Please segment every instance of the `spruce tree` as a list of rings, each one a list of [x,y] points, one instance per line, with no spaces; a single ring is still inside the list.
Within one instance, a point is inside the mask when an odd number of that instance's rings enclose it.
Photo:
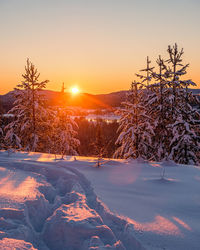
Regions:
[[[3,147],[4,149],[4,139],[3,124],[3,115],[4,111],[3,110],[1,99],[0,100],[0,151]]]
[[[171,123],[168,127],[171,129],[172,137],[170,144],[169,152],[170,158],[178,163],[193,164],[198,164],[198,153],[200,148],[198,132],[200,127],[199,126],[199,114],[191,105],[191,103],[198,102],[197,98],[193,95],[191,91],[188,91],[188,87],[192,86],[196,86],[196,84],[190,80],[182,80],[181,78],[187,73],[187,69],[189,66],[189,64],[183,64],[183,60],[182,57],[184,53],[183,49],[179,50],[176,43],[173,47],[169,46],[168,51],[169,59],[167,60],[168,66],[167,75],[168,73],[167,83],[171,92],[170,98],[171,102]]]
[[[178,90],[177,98],[178,102],[178,110],[177,115],[174,120],[170,125],[172,132],[172,139],[170,145],[170,158],[174,160],[175,162],[185,164],[199,164],[200,137],[199,135],[200,127],[200,114],[190,105],[197,100],[193,95],[191,91],[189,93],[187,86],[184,88]],[[187,84],[187,81],[184,81],[184,84]]]
[[[47,80],[40,82],[39,79],[40,74],[38,72],[37,68],[27,58],[27,62],[25,68],[25,74],[22,74],[23,80],[17,87],[14,92],[15,98],[14,107],[7,113],[14,115],[14,120],[6,126],[6,138],[10,138],[10,145],[15,144],[13,139],[13,135],[15,135],[20,139],[22,148],[29,151],[36,151],[41,140],[41,138],[45,136],[45,132],[42,130],[47,112],[48,112],[44,105],[44,99],[42,95],[42,91],[46,86]],[[16,144],[16,145],[16,147],[20,146]]]
[[[21,139],[19,137],[15,132],[16,130],[17,132],[16,125],[15,123],[12,123],[13,126],[10,127],[5,136],[4,139],[3,147],[9,152],[10,151],[20,150],[22,148],[21,143]]]
[[[4,137],[3,128],[3,124],[1,114],[0,117],[0,150],[4,148]]]
[[[149,92],[147,100],[147,111],[149,115],[152,119],[152,126],[154,131],[154,135],[152,139],[152,146],[154,149],[152,160],[159,161],[164,159],[168,159],[169,144],[170,136],[170,131],[168,127],[170,121],[170,117],[171,111],[170,113],[169,96],[170,92],[167,83],[165,79],[167,67],[163,59],[162,59],[160,55],[156,62],[158,67],[158,73],[154,70],[151,71],[151,76],[152,82],[149,88]]]
[[[65,155],[78,155],[77,150],[80,143],[80,142],[77,138],[76,139],[78,126],[77,125],[73,118],[71,118],[71,116],[70,111],[64,108],[60,108],[55,112],[52,124],[51,144],[51,149],[52,153],[56,154],[60,154],[63,159]]]
[[[150,118],[146,112],[146,108],[143,102],[144,100],[144,93],[143,84],[136,81],[132,83],[130,91],[126,102],[123,103],[124,108],[119,110],[118,113],[121,117],[119,123],[119,128],[120,134],[116,142],[119,147],[115,152],[114,157],[137,158],[141,157],[145,159],[150,158],[151,152],[151,139],[154,132],[153,131],[151,126],[149,122]]]

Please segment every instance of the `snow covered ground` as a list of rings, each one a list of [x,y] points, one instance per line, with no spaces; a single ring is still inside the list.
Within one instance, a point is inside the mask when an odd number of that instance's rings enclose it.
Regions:
[[[51,161],[48,155],[46,158],[39,154],[28,154],[24,153],[13,154],[8,157],[7,152],[0,152],[0,249],[11,249],[72,250],[101,250],[106,249],[115,250],[129,250],[133,249],[140,250],[144,249],[140,243],[135,239],[133,224],[122,218],[111,213],[97,197],[92,188],[88,180],[77,170],[71,166],[62,166],[59,162]]]
[[[19,249],[95,249],[142,249],[169,250],[200,250],[200,167],[169,164],[165,163],[165,179],[161,179],[163,165],[156,163],[149,163],[133,161],[128,162],[121,160],[108,160],[99,168],[94,167],[96,162],[95,158],[75,157],[68,157],[64,160],[54,160],[53,155],[41,154],[14,153],[9,158],[6,152],[0,152],[0,236],[2,249],[12,249],[13,245],[20,245]],[[95,193],[106,205],[108,209],[96,197]],[[109,210],[114,211],[115,217]],[[91,181],[91,186],[87,180]]]

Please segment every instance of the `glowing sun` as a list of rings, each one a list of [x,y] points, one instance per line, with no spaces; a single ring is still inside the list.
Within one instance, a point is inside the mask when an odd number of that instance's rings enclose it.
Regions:
[[[71,93],[74,94],[78,94],[80,91],[78,87],[72,87],[71,89]]]

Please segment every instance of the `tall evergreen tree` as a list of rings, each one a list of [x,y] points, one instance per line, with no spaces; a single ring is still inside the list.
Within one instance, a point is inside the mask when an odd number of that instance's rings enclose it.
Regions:
[[[162,59],[160,55],[156,62],[158,67],[158,73],[153,70],[151,72],[151,76],[152,82],[149,88],[148,96],[146,101],[147,103],[147,111],[149,115],[152,119],[152,126],[154,131],[154,135],[152,139],[152,146],[154,149],[154,151],[152,159],[158,161],[168,158],[168,154],[170,135],[170,130],[168,129],[168,125],[170,122],[170,113],[171,115],[170,109],[171,107],[169,103],[169,96],[170,92],[166,81],[165,76],[167,68],[163,59]]]
[[[0,148],[1,150],[4,146],[4,139],[3,124],[3,116],[4,110],[3,112],[2,102],[0,98]]]
[[[39,79],[40,74],[34,65],[27,58],[27,63],[25,67],[25,74],[22,75],[23,81],[19,84],[18,84],[14,94],[16,99],[14,103],[14,107],[9,111],[9,114],[13,114],[15,118],[11,123],[6,126],[6,137],[9,137],[11,145],[14,143],[13,138],[13,134],[20,138],[22,149],[30,151],[34,151],[36,150],[41,139],[46,134],[42,130],[47,112],[48,112],[44,105],[44,99],[42,95],[42,91],[46,86],[47,80],[40,82]]]
[[[153,131],[151,126],[149,122],[150,118],[146,112],[146,108],[143,102],[144,100],[144,95],[143,84],[137,82],[133,82],[126,102],[123,103],[124,108],[117,113],[121,116],[119,123],[119,131],[121,131],[116,143],[120,147],[115,151],[114,157],[135,158],[141,157],[147,159],[151,154],[151,150],[150,150],[152,142],[151,139],[154,132]]]
[[[189,66],[189,64],[184,65],[182,57],[184,53],[183,49],[179,50],[177,44],[173,46],[168,46],[168,52],[169,58],[167,61],[168,65],[167,76],[167,83],[171,92],[170,98],[171,102],[171,123],[169,126],[171,130],[172,135],[172,139],[170,143],[169,154],[171,159],[175,160],[177,163],[194,164],[198,164],[198,153],[200,149],[199,138],[197,133],[199,130],[199,114],[191,105],[191,103],[198,102],[197,98],[190,92],[192,91],[188,92],[188,87],[197,85],[190,80],[182,80],[181,77],[185,75]]]
[[[4,149],[4,137],[3,128],[3,124],[1,114],[0,116],[0,151],[3,147]]]

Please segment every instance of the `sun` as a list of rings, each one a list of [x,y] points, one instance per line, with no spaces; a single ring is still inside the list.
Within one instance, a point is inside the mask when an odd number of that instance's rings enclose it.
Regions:
[[[78,87],[75,86],[71,88],[71,93],[74,94],[74,95],[79,93],[80,91]]]

